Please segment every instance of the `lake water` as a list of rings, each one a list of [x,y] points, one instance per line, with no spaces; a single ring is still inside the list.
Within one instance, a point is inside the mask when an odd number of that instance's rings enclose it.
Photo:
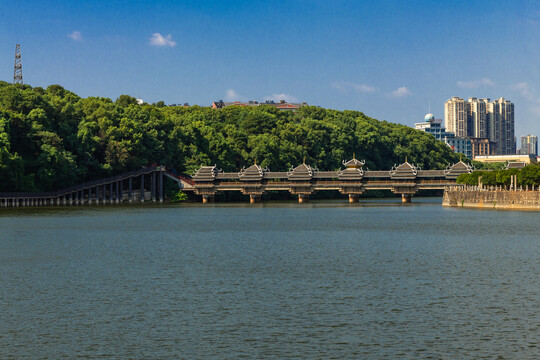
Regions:
[[[412,204],[400,204],[400,199],[364,200],[359,204],[349,204],[344,201],[323,201],[300,205],[290,202],[254,204],[176,205],[144,206],[0,209],[0,359],[71,359],[75,358],[192,359],[226,358],[369,359],[538,359],[540,355],[540,213],[442,208],[440,199],[414,199]]]

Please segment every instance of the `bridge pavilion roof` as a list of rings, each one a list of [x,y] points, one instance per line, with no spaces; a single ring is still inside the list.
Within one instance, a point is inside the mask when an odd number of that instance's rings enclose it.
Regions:
[[[505,169],[520,169],[524,168],[527,164],[526,162],[522,161],[511,161],[506,165]]]
[[[360,161],[353,157],[351,160],[342,162],[346,169],[337,171],[337,175],[339,180],[361,180],[364,175],[363,165],[366,164],[364,160]]]
[[[238,178],[243,181],[259,181],[263,179],[265,172],[268,172],[268,169],[264,169],[259,166],[260,165],[255,164],[247,168],[243,168],[238,174]]]
[[[406,162],[401,164],[398,166],[394,165],[394,167],[389,171],[389,175],[390,173],[392,179],[415,179],[418,174],[419,167],[415,166],[416,165],[411,164],[406,161]]]
[[[344,166],[345,166],[348,168],[361,168],[364,166],[365,162],[365,160],[360,161],[353,157],[354,158],[346,162],[345,160],[342,162]]]
[[[201,166],[192,177],[194,181],[213,181],[219,172],[220,174],[221,172],[222,171],[217,169],[216,165],[212,165],[214,166]]]
[[[290,167],[292,168],[287,172],[288,179],[291,180],[310,180],[313,176],[313,174],[316,169],[315,169],[310,166],[304,163],[294,168]]]
[[[471,173],[473,170],[472,166],[469,165],[460,160],[459,162],[451,166],[448,166],[446,170],[444,170],[444,174],[446,178],[451,179],[456,179],[459,175],[467,173]]]

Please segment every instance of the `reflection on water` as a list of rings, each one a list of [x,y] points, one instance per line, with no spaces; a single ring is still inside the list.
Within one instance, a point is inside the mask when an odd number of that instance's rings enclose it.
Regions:
[[[481,358],[534,359],[540,352],[540,243],[537,229],[538,213],[441,208],[440,199],[414,199],[414,203],[402,205],[399,199],[365,201],[355,205],[331,200],[300,205],[295,203],[234,204],[158,206],[0,209],[0,358],[199,358],[421,358],[476,359]]]

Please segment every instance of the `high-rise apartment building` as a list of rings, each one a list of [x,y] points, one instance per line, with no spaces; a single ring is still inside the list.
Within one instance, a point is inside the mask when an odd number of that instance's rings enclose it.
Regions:
[[[515,154],[516,150],[515,138],[514,131],[514,104],[511,102],[501,97],[501,98],[493,102],[498,102],[499,106],[499,114],[500,136],[499,140],[495,140],[498,144],[499,149],[498,153],[502,155]]]
[[[488,126],[487,119],[487,103],[489,103],[489,99],[485,99],[469,98],[467,106],[467,116],[469,123],[470,134],[475,134],[475,138],[488,138],[487,131]]]
[[[510,154],[515,154],[514,121],[514,107],[513,103],[503,98],[498,99],[491,102],[489,98],[478,99],[476,98],[470,98],[466,101],[458,97],[453,97],[445,102],[445,118],[446,128],[460,137],[467,137],[481,139],[485,139],[495,144],[497,154],[503,155]]]
[[[538,137],[533,135],[527,135],[525,136],[521,136],[521,147],[520,154],[523,155],[533,155],[538,156]]]
[[[445,103],[445,122],[447,131],[454,133],[457,137],[466,137],[469,132],[468,124],[467,103],[462,99],[457,97],[453,97]]]

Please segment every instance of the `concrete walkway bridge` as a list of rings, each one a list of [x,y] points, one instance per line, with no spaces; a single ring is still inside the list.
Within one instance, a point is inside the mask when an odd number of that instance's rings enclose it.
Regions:
[[[182,191],[191,192],[202,197],[203,203],[212,202],[218,193],[226,191],[238,191],[250,197],[250,203],[260,202],[263,194],[272,191],[287,191],[297,196],[300,203],[309,201],[309,196],[319,191],[337,191],[348,196],[350,202],[358,202],[360,195],[369,190],[389,190],[397,194],[402,194],[402,202],[410,202],[413,195],[422,190],[444,189],[450,186],[459,186],[455,181],[460,174],[472,172],[472,167],[460,161],[444,170],[422,170],[406,161],[386,171],[378,171],[364,170],[365,161],[354,159],[343,162],[344,168],[337,171],[321,171],[304,163],[285,172],[273,172],[255,164],[238,172],[224,173],[215,166],[201,166],[191,178],[168,171],[164,166],[151,166],[116,176],[81,184],[52,192],[30,193],[0,193],[0,207],[114,204],[151,201],[156,202],[164,202],[164,176],[176,182]]]
[[[0,206],[5,207],[30,206],[84,205],[103,204],[118,204],[124,202],[132,203],[136,201],[143,202],[147,201],[158,202],[163,202],[164,196],[163,180],[165,176],[177,182],[182,189],[188,190],[193,189],[192,181],[188,178],[166,171],[165,167],[156,165],[129,172],[116,176],[79,184],[71,187],[52,192],[14,193],[0,193]]]

